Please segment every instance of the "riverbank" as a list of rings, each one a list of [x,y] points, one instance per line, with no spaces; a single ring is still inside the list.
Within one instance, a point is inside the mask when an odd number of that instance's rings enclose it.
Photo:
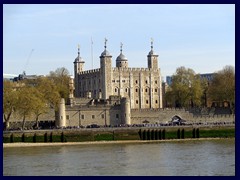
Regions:
[[[23,142],[15,143],[3,143],[3,148],[18,147],[31,147],[48,146],[63,146],[82,145],[94,145],[113,144],[139,144],[158,143],[172,142],[189,141],[196,141],[209,140],[228,139],[236,139],[234,138],[202,138],[194,139],[191,138],[187,139],[176,139],[158,140],[129,140],[111,141],[97,141],[79,142],[74,142],[56,143],[21,143]]]
[[[188,139],[211,138],[230,138],[235,137],[235,127],[230,126],[208,127],[179,127],[174,127],[148,128],[129,128],[124,129],[120,128],[113,129],[109,128],[84,129],[70,130],[66,129],[58,130],[46,130],[34,131],[4,132],[3,135],[3,143],[66,143],[82,143],[89,142],[96,143],[99,141],[103,142],[106,141],[114,141],[118,142],[123,141],[125,142],[130,141],[142,141],[142,142],[155,140],[154,141],[160,140],[158,141],[177,139]]]

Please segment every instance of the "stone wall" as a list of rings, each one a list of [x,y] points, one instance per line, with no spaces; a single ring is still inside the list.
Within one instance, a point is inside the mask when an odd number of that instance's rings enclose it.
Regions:
[[[121,113],[121,105],[89,105],[87,106],[66,106],[66,126],[86,126],[90,124],[107,125],[113,125],[124,124]],[[202,122],[200,123],[211,122],[235,122],[235,115],[229,114],[212,114],[208,115],[194,114],[187,111],[183,109],[132,109],[130,113],[131,115],[131,124],[142,124],[146,119],[151,124],[161,123],[165,123],[171,120],[174,115],[178,115],[189,123],[195,123]],[[55,112],[51,108],[48,114],[40,115],[39,119],[41,126],[52,127],[55,121]],[[10,128],[16,128],[21,127],[22,123],[22,118],[18,117],[17,115],[13,115],[10,120]],[[35,117],[25,119],[27,120],[26,125],[29,128],[35,124]]]

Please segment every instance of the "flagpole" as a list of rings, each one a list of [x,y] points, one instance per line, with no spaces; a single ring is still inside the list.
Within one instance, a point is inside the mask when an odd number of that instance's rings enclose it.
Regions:
[[[91,52],[92,64],[92,70],[93,68],[93,45],[92,36],[91,39]]]

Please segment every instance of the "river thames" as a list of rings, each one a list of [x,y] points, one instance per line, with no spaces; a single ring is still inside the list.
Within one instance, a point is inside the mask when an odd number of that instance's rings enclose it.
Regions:
[[[235,139],[216,139],[212,140],[169,141],[163,142],[131,144],[132,143],[110,144],[92,144],[60,146],[15,147],[8,147],[3,149],[3,175],[6,176],[67,176],[235,176]]]

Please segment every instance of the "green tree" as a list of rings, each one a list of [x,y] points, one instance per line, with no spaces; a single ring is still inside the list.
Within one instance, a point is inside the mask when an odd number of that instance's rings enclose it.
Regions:
[[[34,92],[34,96],[32,100],[33,101],[32,103],[32,107],[34,115],[35,115],[36,127],[37,128],[39,127],[39,123],[38,120],[40,115],[48,112],[49,110],[49,106],[47,104],[47,99],[44,98],[44,94],[36,88],[33,89]]]
[[[17,105],[19,94],[16,87],[15,87],[16,85],[12,82],[3,80],[3,114],[5,122],[4,125],[4,127],[5,131],[8,127],[9,129],[9,124],[10,118],[14,111],[16,110],[17,106]]]
[[[174,102],[175,102],[175,107],[187,107],[191,106],[191,107],[195,106],[199,106],[201,103],[201,98],[203,94],[203,92],[201,84],[200,76],[196,74],[193,70],[189,68],[187,69],[184,67],[180,67],[178,68],[177,68],[175,73],[172,77],[172,84],[171,84],[166,96],[167,101]]]
[[[215,74],[211,83],[210,82],[208,93],[211,100],[216,101],[228,101],[231,108],[234,113],[235,105],[235,70],[233,66],[228,66],[230,65],[226,66],[221,70],[216,73]]]
[[[47,103],[49,107],[53,108],[57,111],[61,96],[60,95],[58,89],[53,80],[48,77],[41,77],[40,79],[39,77],[36,87],[43,96],[43,97]]]
[[[20,95],[18,99],[17,111],[19,115],[23,118],[22,127],[23,130],[25,127],[25,122],[27,117],[31,117],[32,113],[33,115],[34,107],[34,101],[36,100],[35,93],[36,92],[34,87],[24,86],[19,91]]]
[[[53,80],[54,83],[57,87],[59,93],[62,98],[66,98],[65,99],[66,102],[69,96],[69,81],[70,79],[69,72],[66,68],[62,67],[60,68],[58,68],[54,71],[50,71],[49,75],[48,77]]]

